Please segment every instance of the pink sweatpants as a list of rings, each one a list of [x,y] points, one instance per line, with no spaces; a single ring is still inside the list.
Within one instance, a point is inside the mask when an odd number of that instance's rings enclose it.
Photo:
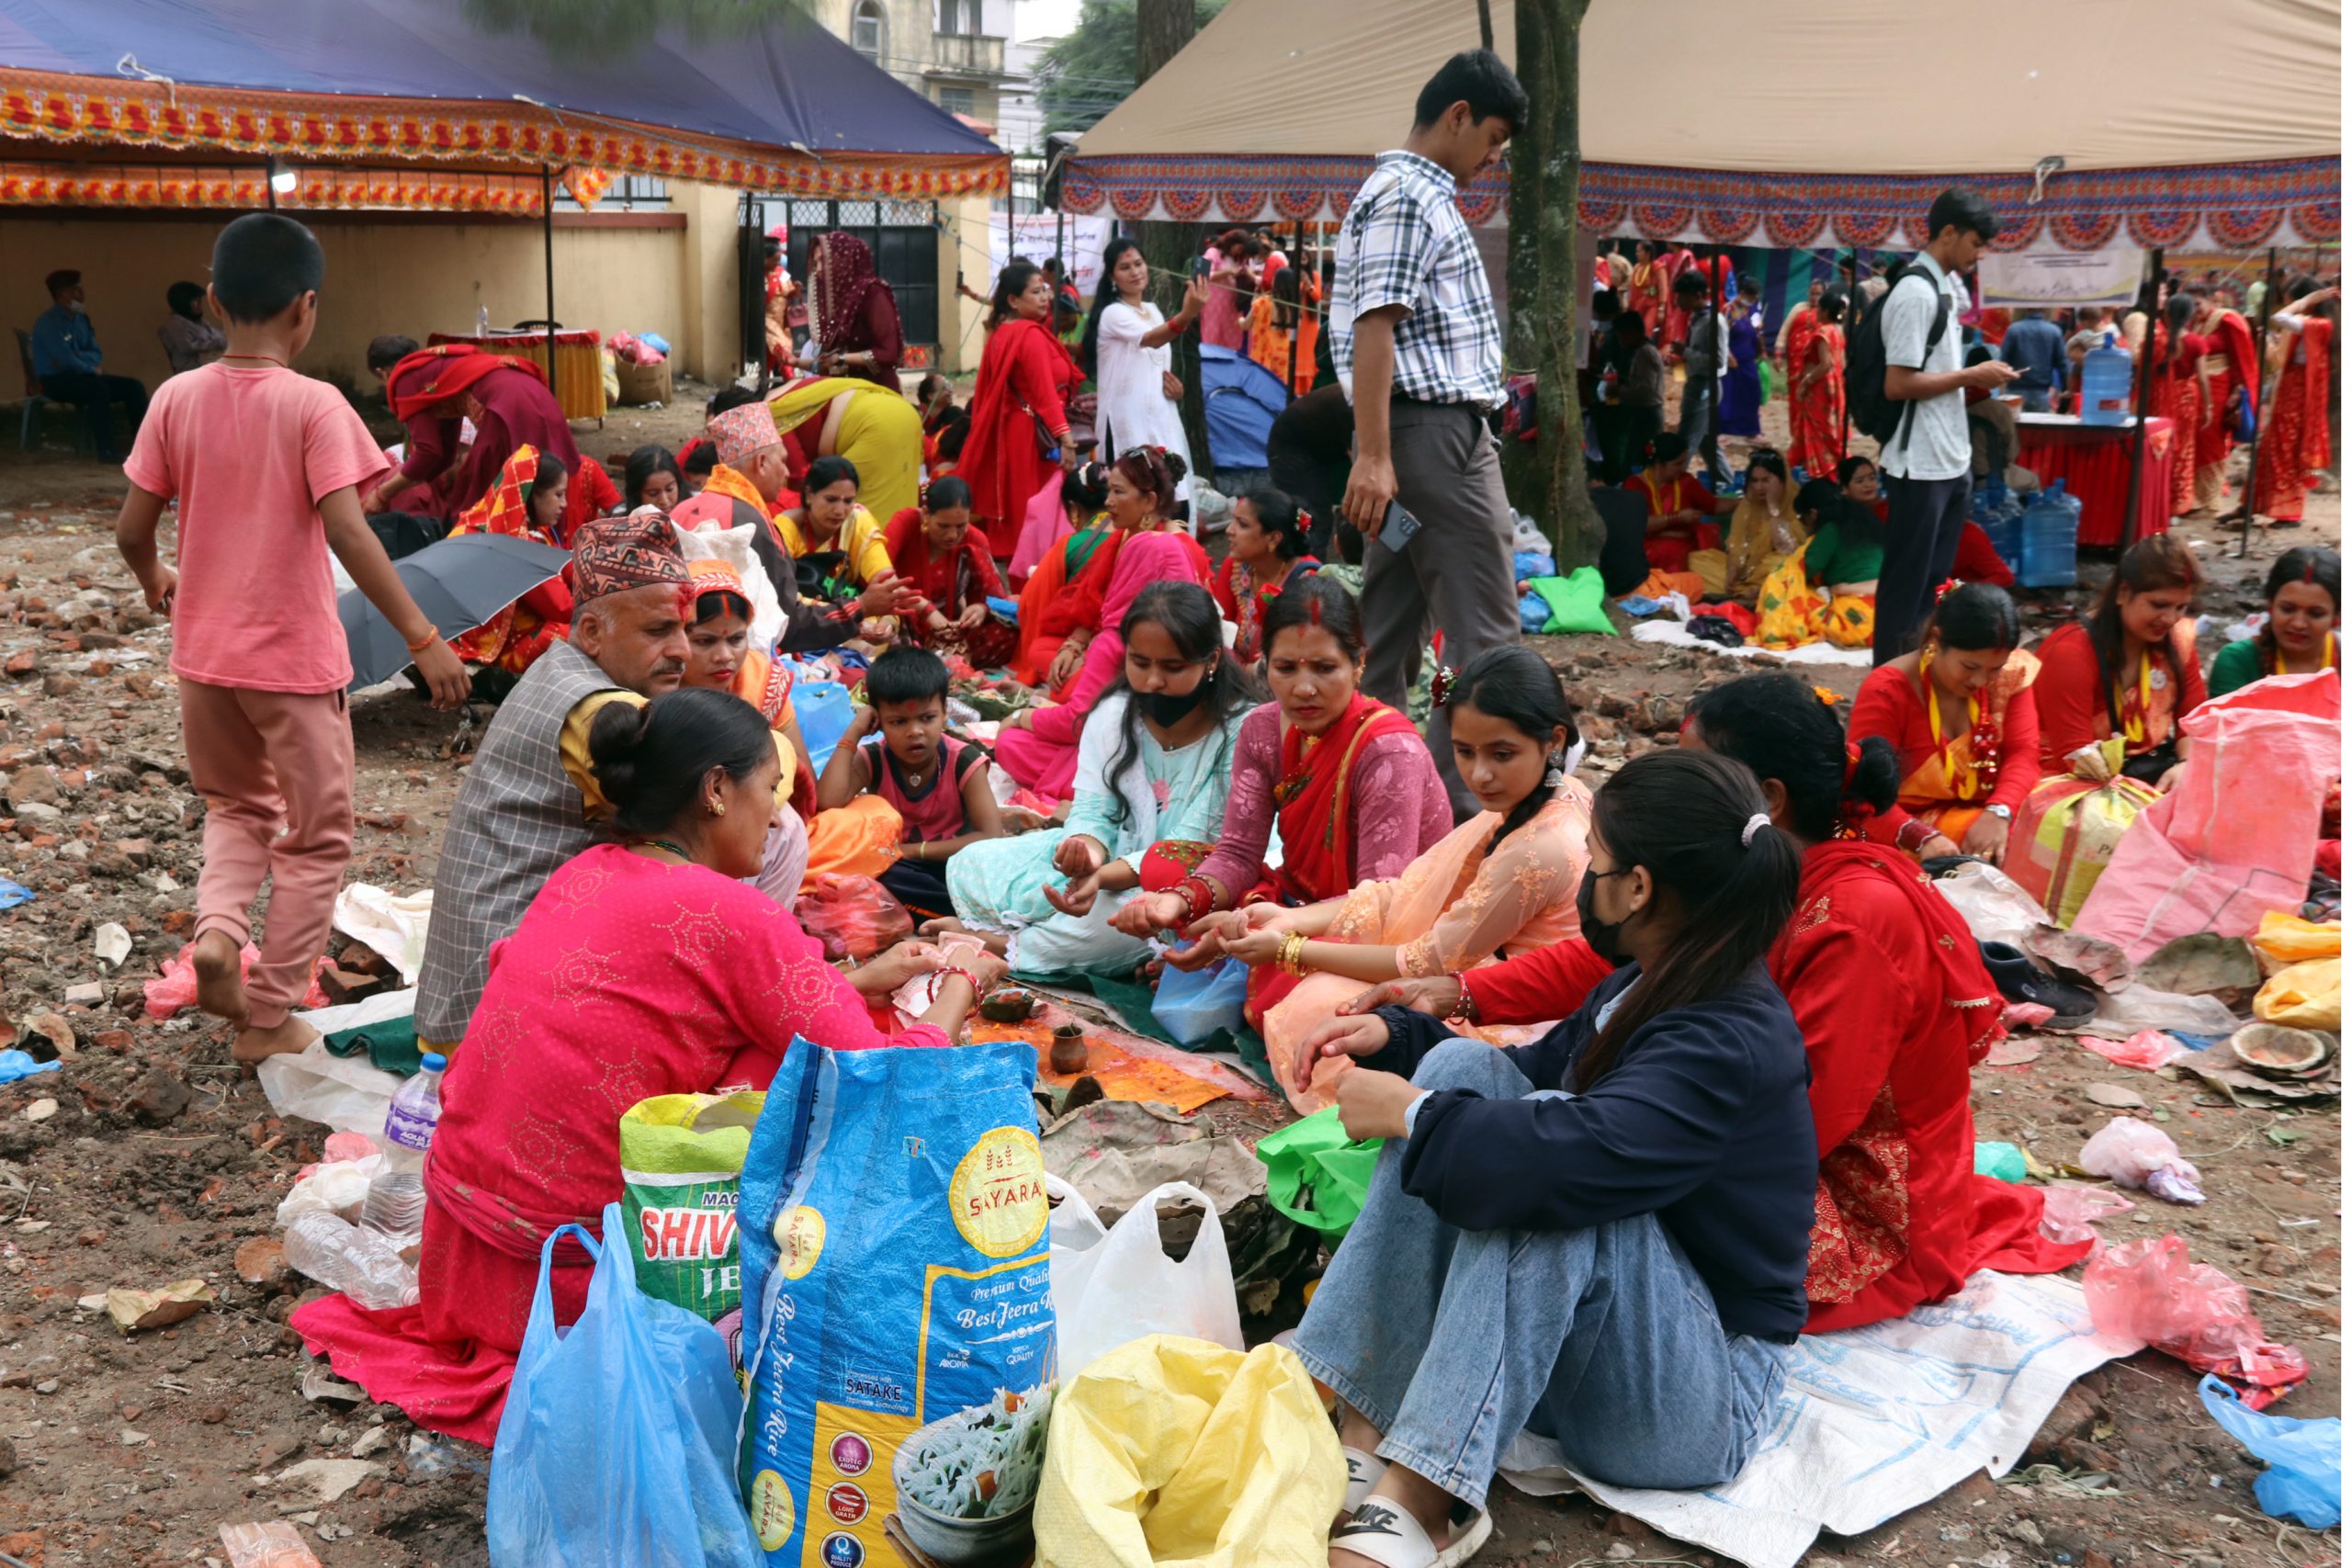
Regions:
[[[186,752],[192,784],[207,803],[196,934],[220,929],[242,946],[251,938],[250,910],[266,878],[271,887],[265,940],[247,987],[254,1027],[275,1027],[307,992],[330,931],[333,906],[350,857],[354,833],[354,748],[345,693],[288,694],[216,685],[183,679],[179,682]]]

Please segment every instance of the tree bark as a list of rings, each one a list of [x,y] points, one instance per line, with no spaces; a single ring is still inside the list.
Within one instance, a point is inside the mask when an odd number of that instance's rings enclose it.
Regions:
[[[1577,334],[1588,264],[1578,255],[1577,215],[1581,164],[1578,132],[1578,31],[1590,0],[1515,0],[1517,72],[1532,103],[1532,120],[1511,144],[1510,231],[1506,278],[1510,309],[1507,365],[1533,370],[1536,388],[1536,441],[1508,444],[1521,449],[1506,466],[1507,483],[1516,506],[1532,516],[1550,539],[1563,573],[1597,559],[1603,527],[1589,494],[1577,376]]]
[[[1167,316],[1173,317],[1181,306],[1183,289],[1200,249],[1194,226],[1183,222],[1147,221],[1136,225],[1138,246],[1153,274],[1149,295]],[[1136,0],[1136,81],[1147,81],[1187,45],[1198,31],[1195,0]],[[1183,383],[1181,415],[1195,467],[1204,472],[1210,464],[1196,328],[1176,337],[1170,344],[1172,371]]]

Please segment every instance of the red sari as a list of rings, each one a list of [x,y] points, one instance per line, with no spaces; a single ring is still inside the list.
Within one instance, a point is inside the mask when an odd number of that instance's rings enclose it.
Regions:
[[[1244,664],[1254,664],[1261,651],[1261,626],[1264,614],[1285,589],[1301,576],[1318,571],[1321,562],[1310,555],[1288,563],[1277,580],[1257,582],[1250,569],[1228,556],[1219,564],[1209,587],[1224,618],[1238,628],[1232,650]]]
[[[2215,312],[2208,336],[2213,345],[2202,371],[2206,399],[2196,441],[2199,470],[2219,469],[2236,443],[2230,411],[2236,390],[2246,388],[2249,398],[2259,374],[2259,357],[2253,331],[2241,314],[2225,309]],[[2206,484],[2212,500],[2220,498],[2222,480],[2218,473],[2207,473]]]
[[[1008,559],[1013,553],[1028,507],[1040,491],[1059,482],[1059,465],[1040,454],[1038,429],[1068,440],[1067,400],[1080,387],[1083,375],[1068,349],[1041,323],[1017,316],[1003,322],[990,335],[983,354],[971,406],[972,424],[957,472],[972,487],[974,516],[986,525],[990,554]]]
[[[493,488],[501,469],[517,447],[527,445],[558,458],[574,478],[574,489],[594,489],[600,479],[602,494],[611,495],[610,479],[598,466],[585,463],[544,372],[535,362],[467,344],[445,344],[419,351],[401,359],[386,377],[387,402],[407,428],[409,447],[401,472],[424,485],[447,471],[461,440],[461,420],[471,419],[476,427],[475,442],[447,487],[434,486],[434,496],[446,502],[446,510],[435,514],[453,517],[481,500]],[[574,518],[590,495],[574,496],[566,519]],[[582,476],[588,466],[599,468],[594,479]]]
[[[1792,467],[1801,467],[1809,478],[1833,477],[1845,454],[1845,337],[1843,326],[1808,317],[1800,329],[1792,329],[1789,340],[1787,373],[1789,382],[1792,438],[1787,457]],[[1816,343],[1828,344],[1828,369],[1802,393],[1796,385],[1812,362]]]
[[[956,548],[944,555],[934,553],[923,530],[924,513],[918,508],[908,508],[892,518],[885,530],[885,545],[898,577],[917,588],[951,622],[969,606],[1008,595],[981,534],[968,528]],[[907,621],[916,643],[937,650],[956,652],[983,671],[1009,663],[1015,650],[1015,629],[990,615],[974,628],[933,632],[919,615]]]
[[[2217,351],[2217,340],[2183,333],[2177,346],[2169,342],[2169,330],[2163,321],[2153,327],[2153,351],[2156,379],[2151,394],[2154,412],[2174,420],[2169,513],[2179,517],[2196,507],[2195,481],[2198,464],[2197,434],[2206,418],[2206,390],[2199,371],[2199,360]]]
[[[2312,473],[2328,466],[2327,406],[2333,322],[2315,317],[2304,320],[2278,383],[2262,437],[2252,509],[2257,513],[2281,522],[2301,522]]]

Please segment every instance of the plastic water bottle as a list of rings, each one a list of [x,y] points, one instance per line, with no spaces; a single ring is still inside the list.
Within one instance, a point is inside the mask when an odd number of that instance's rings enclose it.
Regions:
[[[283,1245],[288,1265],[311,1280],[343,1292],[366,1310],[379,1311],[417,1304],[419,1295],[416,1269],[402,1258],[395,1238],[355,1225],[333,1213],[315,1211],[298,1217],[286,1230]]]
[[[2017,570],[2018,586],[2026,588],[2071,587],[2076,582],[2076,543],[2080,504],[2065,494],[2063,480],[2054,480],[2024,513],[2020,558]]]
[[[491,332],[490,316],[486,303],[478,304],[475,321],[475,336],[480,337],[487,337]]]
[[[386,1142],[420,1153],[428,1148],[436,1128],[441,1107],[438,1086],[447,1066],[446,1057],[436,1053],[423,1054],[421,1070],[403,1084],[395,1095],[384,1126]]]
[[[2086,352],[2082,374],[2082,423],[2093,425],[2122,425],[2129,423],[2132,415],[2132,361],[2130,353],[2116,345],[2116,334],[2111,331],[2106,333],[2102,344]]]
[[[362,1207],[359,1223],[363,1228],[394,1238],[413,1238],[420,1235],[426,1198],[421,1176],[411,1172],[387,1170],[378,1175],[371,1183]]]

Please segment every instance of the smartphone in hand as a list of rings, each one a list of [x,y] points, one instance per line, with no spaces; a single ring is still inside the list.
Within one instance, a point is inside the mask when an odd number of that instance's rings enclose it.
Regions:
[[[1396,553],[1403,553],[1410,540],[1420,529],[1421,524],[1393,497],[1389,503],[1377,539],[1384,547]]]

